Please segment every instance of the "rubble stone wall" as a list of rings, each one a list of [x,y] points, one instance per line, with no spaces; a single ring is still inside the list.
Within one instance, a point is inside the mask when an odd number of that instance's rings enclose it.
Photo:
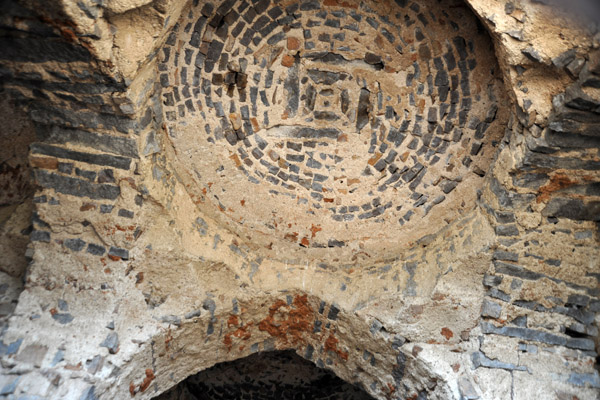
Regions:
[[[35,0],[2,0],[0,20],[0,78],[3,97],[0,172],[0,248],[8,257],[0,262],[1,359],[0,396],[13,399],[151,399],[173,388],[181,381],[216,364],[274,350],[290,350],[379,399],[597,399],[600,392],[598,357],[600,310],[600,38],[592,4],[586,17],[562,10],[552,2],[481,0],[458,1],[358,0],[295,1],[61,0],[49,4]]]

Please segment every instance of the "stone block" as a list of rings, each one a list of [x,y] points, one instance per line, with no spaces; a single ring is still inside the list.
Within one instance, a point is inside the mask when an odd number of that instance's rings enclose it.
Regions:
[[[582,373],[571,373],[567,381],[569,383],[574,385],[583,387],[588,386],[595,388],[600,388],[600,377],[597,371],[593,373],[586,374]]]
[[[126,157],[103,154],[85,153],[71,150],[56,146],[40,143],[35,143],[30,146],[32,154],[42,154],[60,158],[69,159],[97,165],[108,166],[125,170],[129,169],[131,163],[131,159]]]
[[[600,131],[600,124],[582,124],[553,122],[550,127],[561,131],[548,130],[545,136],[548,145],[568,149],[573,149],[595,147],[600,147],[600,137],[583,134],[579,134],[576,132],[586,132],[590,130],[595,132]],[[573,133],[568,131],[576,131]]]
[[[46,243],[50,242],[50,232],[45,231],[33,230],[30,235],[30,239],[31,241],[46,242]]]
[[[593,350],[595,345],[591,339],[574,338],[570,338],[543,331],[519,327],[515,327],[507,326],[497,327],[491,323],[487,322],[481,322],[481,327],[484,334],[495,334],[543,343],[551,345],[563,346],[576,349],[585,350]]]
[[[129,258],[129,254],[128,250],[111,246],[108,252],[109,256],[119,257],[124,260],[128,260]]]
[[[527,206],[533,201],[535,200],[535,195],[531,194],[521,194],[509,191],[495,178],[491,178],[489,186],[490,190],[496,195],[500,208],[507,209],[512,208],[519,209],[523,208]]]
[[[73,251],[78,252],[82,250],[85,246],[85,242],[83,240],[79,239],[68,239],[64,241],[65,247],[66,247]]]
[[[518,366],[514,364],[510,363],[502,362],[497,360],[493,360],[489,358],[484,354],[479,351],[472,353],[471,358],[473,364],[473,368],[485,367],[493,369],[502,369],[510,371],[516,370],[519,371],[527,371],[527,366]]]
[[[500,261],[494,261],[494,264],[496,272],[499,273],[517,277],[528,280],[537,280],[547,276],[543,274],[534,272],[526,269],[519,265],[511,264]]]
[[[581,199],[573,198],[553,197],[542,211],[542,216],[549,216],[579,220],[583,220],[600,221],[600,201],[585,201]]]
[[[106,347],[108,350],[110,354],[116,354],[119,350],[119,343],[118,334],[115,332],[110,332],[104,340],[100,345],[100,347]]]
[[[482,307],[481,315],[485,317],[498,318],[499,318],[501,314],[502,308],[500,305],[495,302],[491,301],[487,299],[484,299]]]
[[[104,254],[106,251],[106,249],[102,246],[91,243],[89,243],[87,249],[87,253],[94,255],[100,256]]]
[[[492,258],[495,260],[499,260],[517,262],[519,257],[517,253],[500,250],[498,250],[493,253]]]
[[[43,170],[36,170],[35,177],[38,184],[45,188],[53,189],[61,193],[81,197],[88,197],[92,199],[103,199],[114,200],[120,195],[120,188],[117,186],[91,183],[83,180],[59,175],[53,173],[49,173]]]
[[[519,231],[516,225],[512,224],[510,225],[500,225],[496,226],[495,231],[497,235],[502,236],[517,236],[519,235]]]
[[[340,309],[334,304],[332,304],[328,313],[327,318],[331,320],[336,320],[340,311]]]

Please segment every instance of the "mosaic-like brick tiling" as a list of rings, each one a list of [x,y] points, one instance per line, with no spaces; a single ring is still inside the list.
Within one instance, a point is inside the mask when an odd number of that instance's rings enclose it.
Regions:
[[[271,236],[269,249],[275,239],[293,243],[296,247],[317,248],[340,247],[367,248],[382,240],[397,246],[399,230],[423,229],[423,234],[440,229],[434,225],[424,230],[423,221],[439,221],[447,212],[432,212],[445,202],[458,209],[473,201],[473,194],[496,144],[498,130],[490,129],[498,114],[495,81],[497,72],[490,43],[478,36],[476,20],[461,7],[439,7],[424,2],[344,3],[311,1],[286,3],[225,1],[217,10],[209,3],[192,8],[171,33],[161,54],[163,61],[159,68],[169,134],[184,166],[212,204],[236,222],[234,229],[245,228]]]
[[[592,15],[590,26],[559,10],[557,2],[467,0],[459,1],[327,0],[322,1],[136,0],[59,0],[4,0],[0,20],[0,93],[10,100],[0,102],[0,186],[5,188],[0,206],[0,397],[19,399],[118,399],[247,398],[506,399],[598,399],[600,383],[598,359],[600,315],[600,27]]]

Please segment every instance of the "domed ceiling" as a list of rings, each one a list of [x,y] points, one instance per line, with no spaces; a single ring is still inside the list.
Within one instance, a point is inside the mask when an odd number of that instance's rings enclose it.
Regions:
[[[424,235],[434,233],[474,206],[477,191],[503,131],[504,114],[501,82],[490,39],[463,1],[326,1],[226,1],[216,9],[209,3],[194,4],[174,29],[161,52],[160,77],[167,128],[176,156],[176,169],[189,177],[188,189],[202,213],[209,214],[268,257],[299,263],[308,258],[341,263],[360,263],[395,257]]]

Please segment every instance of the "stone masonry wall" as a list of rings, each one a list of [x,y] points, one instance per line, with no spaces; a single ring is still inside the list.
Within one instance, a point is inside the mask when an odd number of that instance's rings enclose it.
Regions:
[[[0,264],[1,358],[0,397],[11,399],[144,399],[157,397],[190,376],[217,364],[275,350],[290,350],[378,399],[597,399],[600,392],[598,358],[600,306],[600,37],[593,3],[586,11],[590,21],[551,2],[480,0],[456,1],[304,1],[62,0],[48,4],[34,0],[2,0],[0,22],[0,65],[2,130],[0,248],[8,256]]]

